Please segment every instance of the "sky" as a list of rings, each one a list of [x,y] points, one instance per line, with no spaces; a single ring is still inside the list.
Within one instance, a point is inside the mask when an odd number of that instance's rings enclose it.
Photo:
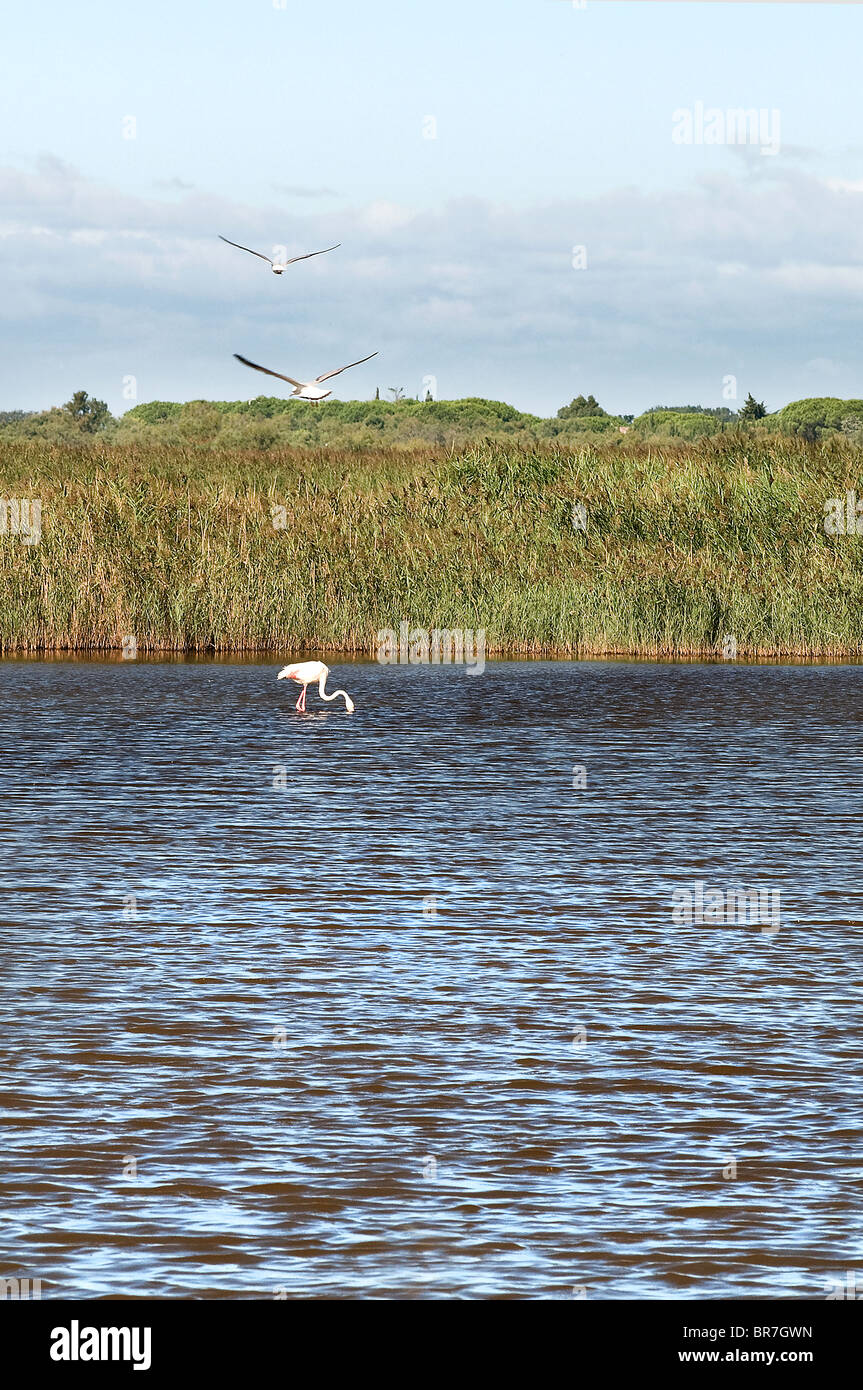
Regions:
[[[85,388],[119,413],[142,400],[248,399],[280,388],[237,364],[233,352],[305,379],[377,350],[381,356],[334,381],[336,396],[363,399],[399,386],[409,395],[485,396],[546,416],[579,394],[593,393],[608,410],[632,414],[657,404],[739,405],[750,390],[771,409],[810,394],[863,397],[863,108],[860,101],[863,4],[691,2],[687,0],[366,0],[149,0],[145,8],[112,0],[44,1],[6,13],[0,60],[0,409],[44,409]],[[284,245],[291,256],[341,242],[340,249],[273,277],[265,263],[223,244],[218,233],[265,252]],[[737,108],[758,114],[754,128],[736,129]]]

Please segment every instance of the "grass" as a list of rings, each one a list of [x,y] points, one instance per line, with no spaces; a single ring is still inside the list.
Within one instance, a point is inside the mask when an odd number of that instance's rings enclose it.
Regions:
[[[861,453],[853,442],[749,437],[664,445],[616,443],[571,449],[485,445],[461,449],[281,451],[218,450],[151,443],[78,448],[35,441],[4,443],[0,452],[0,497],[38,497],[42,503],[42,542],[29,546],[13,535],[0,535],[0,651],[117,650],[126,634],[135,634],[139,652],[375,652],[377,631],[407,621],[412,627],[485,629],[489,653],[717,656],[725,634],[734,635],[740,656],[863,656],[863,537],[824,534],[824,502],[859,486]],[[573,501],[587,508],[587,531],[572,526]],[[284,530],[273,525],[272,507],[284,507]]]

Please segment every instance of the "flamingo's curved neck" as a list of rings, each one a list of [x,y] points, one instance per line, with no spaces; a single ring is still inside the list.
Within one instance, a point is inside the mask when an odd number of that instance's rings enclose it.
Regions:
[[[350,698],[346,692],[340,689],[328,694],[324,691],[328,673],[326,669],[321,676],[319,686],[320,697],[326,701],[331,701],[341,696],[345,699],[346,708],[350,708],[351,704]]]

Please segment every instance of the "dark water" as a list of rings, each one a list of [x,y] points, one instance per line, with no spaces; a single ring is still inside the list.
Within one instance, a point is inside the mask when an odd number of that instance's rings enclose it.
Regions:
[[[862,1291],[860,917],[863,669],[498,662],[477,678],[454,669],[353,665],[333,669],[358,704],[354,716],[310,693],[306,717],[270,665],[0,662],[2,761],[2,1275],[41,1278],[44,1296],[354,1296],[821,1297],[852,1270]],[[675,923],[671,892],[701,881],[709,888],[780,890],[782,923]]]

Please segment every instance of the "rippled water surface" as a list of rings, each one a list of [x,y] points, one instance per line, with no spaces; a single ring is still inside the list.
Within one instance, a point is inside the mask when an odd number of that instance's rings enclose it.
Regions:
[[[823,1297],[829,1281],[861,1268],[860,897],[863,668],[497,662],[476,678],[459,669],[333,665],[358,706],[353,716],[310,691],[306,716],[271,664],[0,661],[2,881],[2,1275],[41,1278],[44,1296],[403,1297]],[[671,893],[695,886],[780,891],[781,922],[675,923]]]

